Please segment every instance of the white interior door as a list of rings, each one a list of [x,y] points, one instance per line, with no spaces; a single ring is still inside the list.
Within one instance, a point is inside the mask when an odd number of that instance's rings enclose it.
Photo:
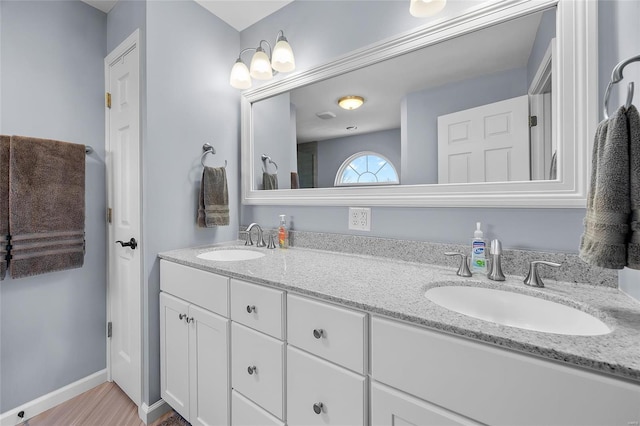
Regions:
[[[528,124],[529,110],[528,95],[522,96],[438,117],[438,169],[439,183],[497,182],[512,181],[526,181],[530,179],[530,165],[529,128]]]
[[[111,95],[111,105],[106,114],[106,154],[109,216],[108,235],[108,315],[113,328],[109,344],[109,367],[110,377],[129,397],[136,405],[141,406],[142,388],[141,359],[141,331],[142,327],[141,304],[141,247],[129,243],[134,241],[139,244],[141,237],[139,95],[139,38],[137,30],[105,59],[106,92]],[[130,246],[123,246],[115,241],[120,241]]]

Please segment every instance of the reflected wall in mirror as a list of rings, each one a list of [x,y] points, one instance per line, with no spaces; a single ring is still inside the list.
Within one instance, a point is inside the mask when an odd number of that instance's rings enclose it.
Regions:
[[[399,176],[399,184],[426,184],[538,180],[554,178],[552,156],[556,149],[551,124],[552,96],[551,71],[553,44],[556,33],[556,8],[554,7],[470,33],[332,78],[292,90],[252,104],[255,153],[265,152],[281,165],[283,172],[298,171],[303,188],[327,188],[336,186],[389,184],[388,175],[376,176],[376,171],[385,164],[362,161],[352,165],[351,176],[346,182],[339,177],[351,157],[361,152],[374,152],[387,159]],[[366,102],[358,109],[346,110],[339,107],[337,100],[346,94],[363,96]],[[261,172],[253,188],[269,189]],[[290,188],[283,177],[279,189]],[[530,128],[530,115],[537,122]],[[314,159],[299,161],[298,156]]]
[[[597,124],[597,5],[593,2],[577,2],[570,0],[499,0],[463,11],[460,15],[404,33],[392,39],[363,48],[328,63],[242,93],[242,203],[282,205],[496,206],[501,207],[585,207],[591,140]],[[374,153],[397,172],[399,184],[382,184],[355,163],[347,186],[340,185],[339,172],[344,172],[351,157],[362,152]],[[264,191],[263,153],[278,162],[278,191]],[[365,97],[363,107],[347,111],[339,108],[336,101],[347,94]],[[299,189],[290,190],[290,172],[299,172]],[[355,175],[367,177],[368,182],[354,182]],[[359,162],[375,169],[375,162]]]

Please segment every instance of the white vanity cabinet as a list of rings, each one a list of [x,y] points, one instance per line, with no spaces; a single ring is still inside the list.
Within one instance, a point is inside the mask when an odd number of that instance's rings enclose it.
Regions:
[[[229,425],[229,394],[228,364],[229,319],[196,305],[197,303],[227,312],[228,279],[220,276],[169,262],[161,261],[160,325],[161,375],[161,397],[193,425]],[[170,290],[188,300],[169,294]],[[199,290],[205,288],[204,293]]]
[[[400,424],[438,425],[443,424],[475,424],[463,418],[493,425],[635,425],[640,419],[640,386],[551,362],[394,321],[372,316],[371,330],[372,425],[398,425],[397,419],[410,419],[419,404],[415,401],[423,402],[422,418]],[[405,400],[414,402],[410,408],[392,400],[402,394],[377,384],[388,385],[409,395]],[[431,417],[433,407],[445,408],[454,423],[447,423],[439,417]]]
[[[230,285],[231,343],[231,385],[235,396],[234,401],[247,407],[247,412],[239,412],[238,407],[233,407],[232,425],[241,425],[254,424],[261,421],[265,424],[271,424],[274,417],[279,421],[285,421],[285,388],[284,382],[285,360],[284,326],[285,310],[285,292],[235,279],[232,279]]]
[[[287,422],[290,426],[303,425],[367,425],[367,361],[366,334],[367,317],[366,313],[358,312],[302,297],[288,294],[287,299]]]

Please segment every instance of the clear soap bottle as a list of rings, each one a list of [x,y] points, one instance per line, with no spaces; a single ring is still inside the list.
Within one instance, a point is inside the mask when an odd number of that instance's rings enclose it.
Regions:
[[[487,267],[485,253],[486,246],[485,242],[483,238],[483,233],[481,229],[481,222],[477,222],[472,243],[471,262],[471,268],[472,272],[487,273]]]
[[[279,248],[285,249],[289,247],[289,240],[288,231],[286,227],[286,215],[280,215],[280,224],[278,230],[278,240]]]

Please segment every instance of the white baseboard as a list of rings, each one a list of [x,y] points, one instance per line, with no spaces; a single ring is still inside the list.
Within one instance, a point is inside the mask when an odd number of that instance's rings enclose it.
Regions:
[[[107,381],[107,370],[104,369],[38,398],[23,404],[9,411],[0,414],[0,426],[14,426],[23,422],[74,397]],[[24,410],[24,417],[20,418],[17,414]]]
[[[164,400],[160,399],[160,400],[150,406],[144,403],[139,407],[138,412],[140,419],[147,425],[155,421],[171,409],[171,408]]]

